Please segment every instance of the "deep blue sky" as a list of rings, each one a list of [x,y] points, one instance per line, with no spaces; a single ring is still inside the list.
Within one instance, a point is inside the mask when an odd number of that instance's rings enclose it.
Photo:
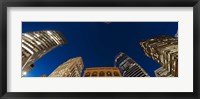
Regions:
[[[140,40],[144,40],[158,36],[165,35],[173,36],[176,34],[178,27],[178,22],[113,22],[109,24],[102,22],[22,22],[22,32],[28,32],[44,30],[55,30],[59,31],[64,35],[68,42],[64,45],[56,48],[50,52],[45,55],[37,61],[35,63],[35,68],[27,74],[27,76],[36,77],[40,76],[44,74],[48,75],[61,64],[71,58],[82,56],[84,64],[84,69],[88,67],[114,67],[114,59],[116,55],[120,52],[124,52],[135,60],[138,64],[142,66],[147,73],[151,76],[155,76],[154,70],[161,66],[156,62],[146,56],[143,51],[139,44]]]

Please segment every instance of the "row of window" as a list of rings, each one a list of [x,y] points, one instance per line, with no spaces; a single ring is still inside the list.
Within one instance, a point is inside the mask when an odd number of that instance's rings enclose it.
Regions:
[[[161,47],[167,45],[173,45],[171,44],[175,45],[179,43],[178,42],[176,38],[168,37],[157,37],[159,38],[155,38],[151,40],[147,40],[147,41],[141,43],[141,45],[144,49],[145,51],[146,49],[145,53],[146,51],[146,54],[151,54],[149,53],[154,52],[150,49],[155,48]]]
[[[40,50],[44,49],[58,45],[60,44],[58,44],[60,39],[61,41],[59,42],[63,42],[62,41],[61,38],[56,35],[56,33],[52,33],[51,35],[47,33],[45,33],[41,31],[42,32],[39,32],[27,33],[22,36],[23,38],[24,43],[23,41],[23,43],[27,45],[33,49],[34,48],[36,48]],[[35,51],[37,52],[36,49]]]
[[[120,76],[119,72],[114,71],[113,74],[111,71],[103,72],[105,71],[100,71],[99,73],[95,71],[96,72],[91,72],[93,73],[89,72],[85,73],[84,77],[94,76],[92,77],[99,76]]]

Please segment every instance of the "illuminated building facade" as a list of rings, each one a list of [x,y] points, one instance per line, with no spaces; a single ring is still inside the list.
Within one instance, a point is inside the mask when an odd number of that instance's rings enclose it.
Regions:
[[[163,67],[161,67],[154,71],[156,76],[159,77],[172,77],[170,76],[177,77],[178,75],[178,38],[174,37],[165,36],[162,36],[158,37],[144,41],[140,42],[140,44],[144,51],[146,55],[159,63]]]
[[[121,74],[118,68],[114,67],[96,67],[94,68],[86,68],[86,70],[84,72],[83,77],[121,77]]]
[[[116,56],[115,61],[115,66],[118,67],[122,75],[122,76],[127,77],[149,77],[149,76],[144,69],[131,58],[127,55],[124,53],[121,52]]]
[[[64,38],[59,32],[55,31],[45,30],[47,31],[40,31],[24,33],[22,35],[22,75],[25,74],[26,74],[30,71],[27,71],[27,68],[31,68],[30,66],[37,60],[48,52],[57,47],[62,45],[67,41]]]
[[[56,68],[49,76],[50,77],[81,77],[81,74],[84,66],[83,61],[81,57],[76,57],[78,58],[73,58],[65,62]]]

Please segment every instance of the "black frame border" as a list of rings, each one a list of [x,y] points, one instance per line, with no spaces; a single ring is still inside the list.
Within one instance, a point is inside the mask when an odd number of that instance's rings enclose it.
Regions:
[[[188,99],[192,98],[197,99],[199,98],[199,85],[200,79],[198,76],[200,71],[198,59],[200,55],[199,51],[200,45],[199,47],[200,42],[198,39],[200,36],[198,33],[200,32],[200,0],[1,0],[0,3],[0,97],[3,98],[15,99],[20,98],[18,99],[35,98],[43,98],[41,99],[48,98],[46,99],[53,98],[68,98],[72,99],[89,98],[104,98],[129,99],[133,98],[148,99],[158,99],[162,98],[169,99]],[[193,7],[193,59],[193,72],[194,70],[193,77],[193,92],[141,92],[143,93],[137,92],[126,92],[124,93],[120,92],[114,93],[116,92],[80,92],[74,93],[76,92],[58,93],[52,92],[48,93],[48,92],[43,93],[39,92],[34,93],[28,92],[23,93],[21,92],[7,92],[7,7]]]

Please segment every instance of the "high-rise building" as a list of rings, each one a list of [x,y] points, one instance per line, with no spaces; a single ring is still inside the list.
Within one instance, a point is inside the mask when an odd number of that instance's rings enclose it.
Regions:
[[[86,70],[84,72],[83,77],[121,77],[121,74],[118,68],[114,67],[96,67],[94,68],[86,68]]]
[[[162,67],[161,67],[156,70],[155,71],[155,75],[159,77],[170,77],[172,76],[177,77],[178,75],[178,38],[174,37],[164,36],[159,36],[161,37],[157,37],[140,42],[140,44],[144,51],[146,55],[159,63]]]
[[[24,33],[22,35],[22,75],[24,74],[28,74],[26,73],[30,72],[25,69],[28,68],[37,60],[48,52],[57,47],[62,45],[67,41],[64,38],[58,31],[47,30],[45,31],[40,31]]]
[[[65,62],[56,68],[49,76],[50,77],[80,77],[84,66],[83,61],[81,57],[76,57],[78,58],[73,58]]]
[[[149,76],[143,68],[131,58],[127,55],[124,53],[121,52],[116,56],[115,61],[115,66],[118,67],[122,75],[122,76],[127,77],[149,77]]]

